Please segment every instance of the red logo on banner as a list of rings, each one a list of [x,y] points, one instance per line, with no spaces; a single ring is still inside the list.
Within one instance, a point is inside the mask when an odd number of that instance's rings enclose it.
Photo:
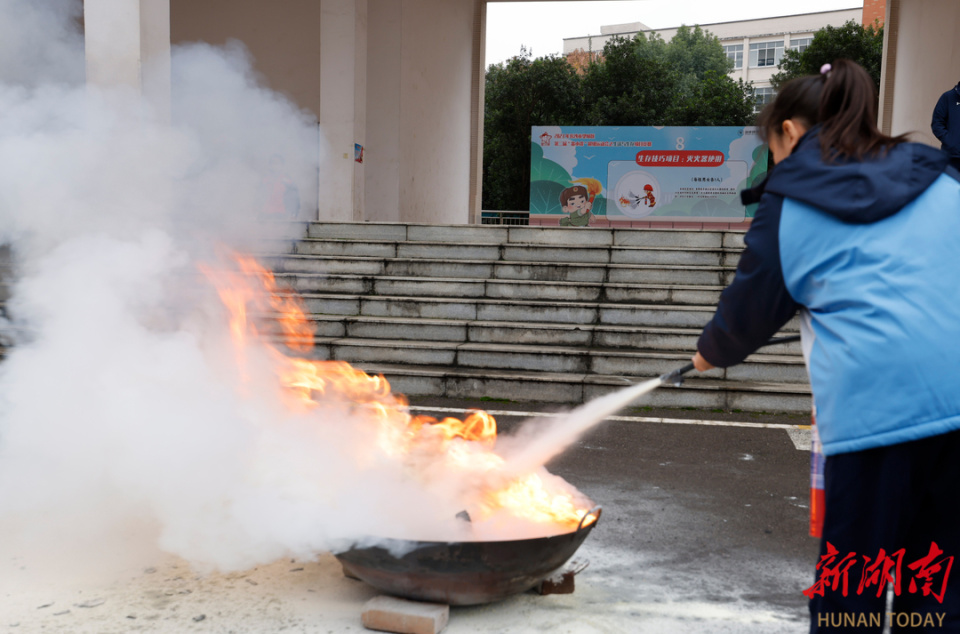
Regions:
[[[942,604],[950,571],[954,560],[954,556],[943,556],[944,552],[933,542],[927,555],[907,565],[912,574],[907,590],[912,594],[920,593],[924,596],[931,595]],[[859,595],[876,585],[876,596],[880,597],[884,591],[888,582],[893,582],[895,595],[899,596],[902,590],[904,549],[888,554],[881,547],[876,559],[864,555],[860,570],[860,578],[855,592]],[[840,591],[843,596],[847,596],[851,586],[849,577],[852,569],[859,563],[857,554],[852,552],[841,558],[837,549],[828,542],[827,551],[816,567],[820,574],[815,584],[803,592],[809,599],[816,595],[824,596],[825,590]]]
[[[666,151],[655,151],[646,150],[636,153],[636,164],[643,166],[655,166],[716,167],[722,165],[725,159],[723,152],[715,151],[674,150]]]

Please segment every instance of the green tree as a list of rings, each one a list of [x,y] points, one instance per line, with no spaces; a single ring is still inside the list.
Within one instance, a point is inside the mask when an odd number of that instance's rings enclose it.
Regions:
[[[614,38],[605,45],[602,60],[589,66],[583,78],[583,98],[585,113],[584,125],[614,125],[629,126],[652,125],[667,125],[670,108],[677,96],[680,77],[664,59],[663,48],[655,41],[649,43],[642,33],[632,40],[619,37]]]
[[[483,162],[484,166],[482,204],[484,209],[499,210],[526,210],[529,204],[529,179],[531,155],[531,127],[537,125],[584,125],[581,114],[582,100],[579,76],[563,57],[553,56],[533,59],[529,51],[521,48],[521,53],[504,63],[491,65],[487,71],[485,85],[484,150]]]
[[[644,34],[640,32],[631,39],[622,38],[618,36],[608,41],[608,45],[618,40],[623,39],[631,44],[635,54],[642,58],[651,59],[655,59],[659,61],[665,61],[667,56],[666,49],[668,45],[666,41],[657,33]],[[600,60],[605,59],[602,55]]]
[[[771,83],[776,90],[788,80],[806,75],[819,73],[823,64],[830,63],[839,58],[848,58],[858,63],[865,68],[879,89],[882,57],[883,37],[883,28],[878,25],[869,25],[865,27],[852,20],[838,27],[828,26],[815,33],[811,43],[802,53],[792,50],[786,50],[778,66],[779,72],[771,76]]]
[[[666,125],[747,125],[753,121],[753,93],[750,85],[733,81],[727,74],[731,66],[717,38],[698,27],[681,27],[670,43],[655,35],[647,37],[642,33],[632,39],[614,38],[606,44],[601,58],[590,63],[581,77],[565,59],[555,56],[535,59],[526,51],[502,64],[490,65],[486,75],[486,96],[484,144],[483,208],[490,210],[526,210],[530,201],[531,125],[598,125],[621,126]]]
[[[724,76],[733,69],[733,62],[726,55],[717,37],[697,26],[691,28],[686,25],[679,27],[675,35],[664,48],[664,59],[680,76],[681,90],[685,96],[691,95],[696,89],[697,83],[705,79],[708,73],[714,73],[718,76]]]
[[[674,104],[674,108],[669,118],[672,125],[704,126],[750,125],[754,119],[754,92],[752,87],[741,80],[733,81],[727,74],[719,75],[714,71],[709,71],[702,80],[692,85],[692,91]]]
[[[672,125],[709,126],[732,125],[747,125],[753,122],[754,116],[753,112],[754,98],[752,85],[746,84],[741,80],[735,81],[728,76],[734,64],[727,56],[717,37],[697,26],[693,27],[681,26],[664,50],[664,59],[679,76],[678,94],[672,105],[668,119]]]
[[[693,28],[682,26],[668,43],[655,34],[648,38],[641,33],[631,40],[614,38],[605,45],[602,60],[589,66],[583,79],[584,105],[589,125],[747,125],[753,121],[753,91],[751,85],[733,81],[727,74],[733,67],[717,38],[698,26]]]

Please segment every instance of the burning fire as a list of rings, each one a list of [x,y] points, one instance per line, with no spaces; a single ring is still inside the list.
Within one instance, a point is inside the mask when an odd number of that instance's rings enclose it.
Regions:
[[[318,361],[286,354],[268,341],[273,333],[260,331],[250,315],[271,316],[280,329],[280,337],[287,348],[301,354],[309,353],[313,346],[313,332],[298,295],[279,289],[273,275],[250,257],[230,253],[235,268],[200,265],[201,272],[212,282],[230,314],[230,328],[242,381],[251,381],[248,369],[248,348],[254,342],[264,347],[277,369],[278,385],[285,402],[293,411],[306,412],[318,407],[323,399],[336,398],[349,402],[354,413],[362,411],[373,429],[374,446],[382,456],[414,464],[428,463],[445,474],[453,469],[479,483],[479,490],[464,504],[471,520],[475,524],[503,514],[564,531],[574,530],[583,520],[586,525],[596,520],[586,508],[578,508],[577,500],[570,491],[548,486],[537,473],[509,477],[504,471],[505,460],[494,452],[497,437],[496,420],[489,414],[478,409],[462,420],[450,417],[439,420],[432,417],[410,414],[404,396],[392,394],[389,382],[382,376],[371,376],[343,361]]]

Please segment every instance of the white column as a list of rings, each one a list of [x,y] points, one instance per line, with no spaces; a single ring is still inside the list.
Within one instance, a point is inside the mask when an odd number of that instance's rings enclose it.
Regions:
[[[957,84],[960,77],[960,44],[955,37],[955,27],[960,21],[960,4],[952,0],[888,0],[886,22],[884,26],[885,45],[880,98],[881,109],[880,116],[881,129],[893,135],[913,132],[913,139],[939,147],[941,143],[933,136],[930,126],[933,110],[941,94]]]
[[[368,115],[365,189],[365,219],[384,222],[400,222],[400,136],[401,52],[403,39],[401,33],[402,2],[395,0],[369,0],[368,63],[367,111]]]
[[[473,129],[471,111],[476,93],[473,86],[475,0],[403,0],[400,117],[400,199],[401,220],[405,222],[468,224],[471,204],[471,134]]]
[[[485,50],[487,2],[480,0],[474,0],[474,14],[473,62],[471,124],[471,158],[469,223],[481,224],[482,196],[483,153],[485,94]]]
[[[325,138],[329,152],[320,161],[319,220],[352,221],[362,219],[363,191],[363,172],[354,159],[354,144],[365,141],[366,81],[366,38],[367,0],[321,0],[321,17],[320,40],[321,64],[320,109],[319,121],[321,133]]]
[[[170,113],[170,19],[169,0],[84,0],[84,15],[86,72],[88,84],[104,86],[128,85],[142,95],[154,108],[159,119],[169,121]]]
[[[482,156],[484,0],[369,0],[367,107],[366,212],[365,219],[377,221],[468,224],[472,214],[479,216]]]
[[[893,106],[893,87],[896,76],[896,70],[898,51],[899,12],[900,4],[899,0],[888,0],[885,7],[884,38],[882,49],[881,75],[879,88],[878,127],[884,134],[891,135]]]
[[[367,108],[367,96],[368,84],[367,80],[368,22],[368,0],[356,0],[355,44],[356,66],[354,93],[355,112],[354,125],[354,141],[365,148],[366,142]],[[365,204],[365,163],[354,163],[353,204],[355,220],[362,220],[366,219]]]

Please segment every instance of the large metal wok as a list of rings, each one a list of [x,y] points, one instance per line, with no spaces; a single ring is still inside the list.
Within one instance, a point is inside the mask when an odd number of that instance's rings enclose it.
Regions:
[[[562,567],[579,547],[600,519],[601,507],[596,507],[585,515],[574,532],[549,537],[504,541],[416,542],[413,549],[399,557],[391,554],[390,548],[410,543],[387,539],[379,540],[385,547],[354,548],[336,555],[348,573],[389,594],[412,599],[459,605],[469,605],[493,602],[530,589]]]

